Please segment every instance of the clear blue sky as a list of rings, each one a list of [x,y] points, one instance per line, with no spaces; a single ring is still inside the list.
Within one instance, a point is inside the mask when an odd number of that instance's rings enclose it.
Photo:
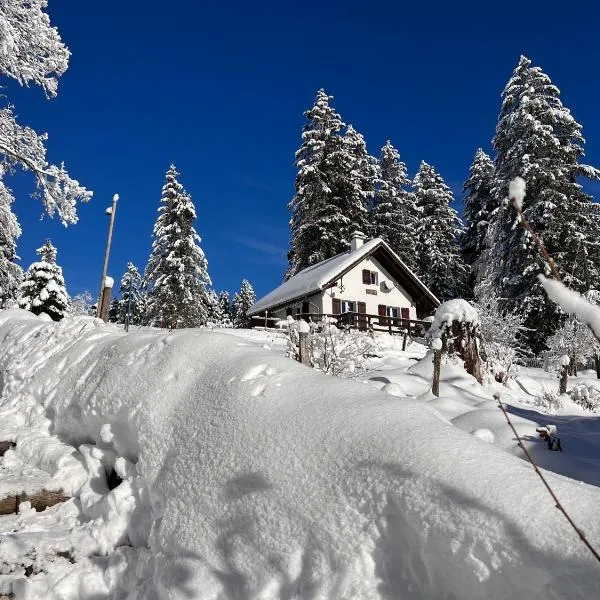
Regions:
[[[304,110],[310,107],[320,86],[335,96],[334,107],[366,137],[369,151],[375,155],[388,137],[396,145],[413,176],[421,158],[434,164],[458,195],[477,146],[489,149],[500,105],[500,93],[522,53],[544,69],[563,92],[562,99],[584,127],[588,162],[600,166],[600,123],[598,116],[600,69],[597,34],[600,9],[595,2],[562,3],[558,9],[548,2],[331,2],[198,2],[194,0],[97,2],[49,0],[49,14],[72,52],[70,68],[60,81],[58,98],[47,102],[41,90],[8,84],[6,91],[22,122],[49,134],[49,159],[54,162],[64,161],[72,174],[95,193],[93,200],[80,208],[80,224],[64,229],[58,221],[42,217],[41,205],[28,197],[33,181],[22,176],[8,182],[17,194],[15,208],[24,230],[18,248],[25,268],[35,257],[34,251],[48,236],[55,242],[71,294],[87,289],[97,293],[107,222],[104,211],[116,191],[121,196],[109,273],[119,280],[128,259],[143,269],[150,249],[152,228],[167,167],[174,162],[197,207],[197,226],[216,290],[237,290],[243,276],[251,280],[260,296],[282,281],[289,238],[287,203],[293,194],[294,154],[299,145]]]

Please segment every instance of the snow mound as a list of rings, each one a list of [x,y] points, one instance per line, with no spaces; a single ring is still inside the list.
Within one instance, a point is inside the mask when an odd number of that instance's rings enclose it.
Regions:
[[[234,599],[421,599],[592,598],[600,586],[600,571],[572,529],[562,520],[528,464],[442,420],[420,400],[398,400],[370,386],[323,375],[256,345],[239,343],[237,337],[199,330],[121,332],[94,319],[79,316],[48,324],[22,311],[0,311],[0,439],[15,440],[14,456],[46,471],[75,498],[44,512],[0,517],[4,534],[0,550],[5,567],[0,576],[0,593],[14,593],[17,598]],[[600,489],[549,473],[547,478],[590,540],[600,540]],[[105,476],[114,470],[122,481],[110,490]],[[23,565],[32,566],[27,578]]]

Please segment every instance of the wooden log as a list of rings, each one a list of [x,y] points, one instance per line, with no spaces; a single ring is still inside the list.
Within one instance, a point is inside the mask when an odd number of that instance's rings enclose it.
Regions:
[[[5,515],[17,513],[22,502],[29,501],[36,512],[42,511],[49,507],[65,501],[70,498],[64,495],[61,490],[57,492],[53,491],[42,490],[30,496],[24,492],[16,495],[10,495],[0,500],[0,515]]]
[[[408,331],[405,329],[403,338],[402,351],[406,351],[408,335]]]

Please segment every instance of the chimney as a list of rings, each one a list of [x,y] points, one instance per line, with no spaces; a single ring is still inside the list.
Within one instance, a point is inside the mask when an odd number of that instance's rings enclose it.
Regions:
[[[361,231],[356,231],[351,234],[351,240],[350,245],[351,251],[355,251],[362,246],[366,237]]]

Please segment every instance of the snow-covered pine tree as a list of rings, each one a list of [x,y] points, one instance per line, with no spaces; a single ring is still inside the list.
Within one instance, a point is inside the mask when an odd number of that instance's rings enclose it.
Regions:
[[[15,303],[18,289],[23,277],[22,268],[14,261],[18,258],[16,254],[16,240],[22,233],[16,217],[10,208],[14,199],[11,192],[5,185],[2,179],[4,172],[0,165],[0,308],[8,307]]]
[[[219,295],[218,299],[219,303],[219,307],[222,319],[221,324],[222,327],[232,327],[232,312],[229,294],[227,291],[222,291]]]
[[[463,203],[463,215],[466,221],[466,228],[461,238],[461,244],[464,260],[469,270],[468,285],[469,295],[473,295],[478,265],[485,247],[485,242],[489,222],[494,205],[491,193],[493,182],[494,165],[492,160],[480,147],[476,153],[463,189],[465,195]]]
[[[543,240],[561,270],[561,275],[568,286],[579,291],[586,290],[585,274],[591,287],[597,287],[600,279],[599,265],[588,257],[584,259],[586,245],[598,239],[599,225],[596,214],[589,210],[592,200],[583,190],[578,177],[600,180],[600,171],[579,162],[584,153],[581,127],[560,100],[560,91],[539,67],[532,67],[530,60],[522,56],[502,94],[503,100],[493,144],[496,153],[492,194],[497,209],[494,215],[494,237],[490,240],[485,275],[501,296],[508,298],[510,307],[518,306],[524,315],[528,343],[534,352],[542,351],[547,337],[555,331],[561,319],[559,308],[547,299],[537,278],[538,273],[549,271],[530,238],[521,227],[514,227],[516,214],[507,201],[508,182],[518,176],[525,180],[527,188],[523,214]]]
[[[379,161],[379,173],[374,200],[370,213],[370,226],[369,231],[372,237],[379,237],[385,240],[410,269],[417,271],[417,259],[415,234],[418,221],[418,214],[414,195],[407,189],[411,183],[407,175],[406,165],[400,159],[400,154],[388,140],[381,150]]]
[[[210,305],[207,287],[211,285],[206,257],[199,245],[200,239],[193,226],[196,216],[196,211],[191,198],[177,179],[179,174],[172,164],[166,174],[166,181],[163,187],[158,217],[153,230],[154,241],[146,270],[146,279],[148,287],[148,296],[147,319],[150,325],[171,329],[204,325],[208,321]]]
[[[248,310],[256,303],[256,296],[253,288],[249,281],[245,279],[242,282],[240,290],[235,294],[232,302],[233,314],[233,325],[237,328],[248,328],[252,327],[252,320],[247,314]]]
[[[333,175],[331,159],[332,155],[340,151],[342,143],[340,132],[345,125],[340,116],[330,105],[332,98],[322,88],[318,93],[313,107],[304,113],[308,121],[303,128],[301,148],[296,152],[296,166],[298,170],[295,183],[295,194],[288,206],[292,213],[290,222],[291,236],[290,250],[288,254],[288,267],[285,277],[287,279],[312,264],[322,261],[330,250],[323,247],[323,240],[329,240],[332,220],[339,221],[339,210],[333,205],[332,194]]]
[[[48,239],[43,246],[36,251],[40,257],[40,261],[32,263],[28,269],[19,290],[18,306],[37,315],[44,313],[48,315],[55,321],[61,320],[68,311],[69,302],[61,267],[56,262],[57,250]]]
[[[432,166],[422,161],[413,183],[413,187],[419,214],[419,220],[416,232],[417,252],[420,267],[419,275],[432,292],[442,301],[458,297],[464,288],[466,275],[466,270],[457,240],[462,231],[462,224],[456,212],[450,205],[454,200],[451,190]]]
[[[48,0],[3,0],[0,4],[0,74],[12,78],[22,85],[37,84],[43,89],[47,97],[54,97],[57,93],[58,79],[67,69],[70,52],[62,41],[56,28],[51,25],[48,15],[44,10]],[[0,129],[2,140],[0,147],[2,162],[10,168],[19,167],[32,172],[35,176],[37,187],[36,196],[40,197],[49,216],[57,213],[64,224],[77,222],[76,202],[89,200],[92,194],[69,176],[65,166],[49,164],[46,157],[46,136],[37,134],[34,130],[18,123],[12,105],[5,105],[0,111]]]
[[[141,325],[145,309],[144,303],[145,287],[143,278],[136,266],[132,263],[128,261],[125,273],[123,275],[120,282],[120,296],[118,310],[118,322],[125,324],[127,319],[127,315],[130,315],[129,325]]]
[[[207,295],[209,303],[209,314],[207,322],[214,326],[220,327],[222,324],[224,318],[222,313],[218,295],[213,289],[209,289]]]

